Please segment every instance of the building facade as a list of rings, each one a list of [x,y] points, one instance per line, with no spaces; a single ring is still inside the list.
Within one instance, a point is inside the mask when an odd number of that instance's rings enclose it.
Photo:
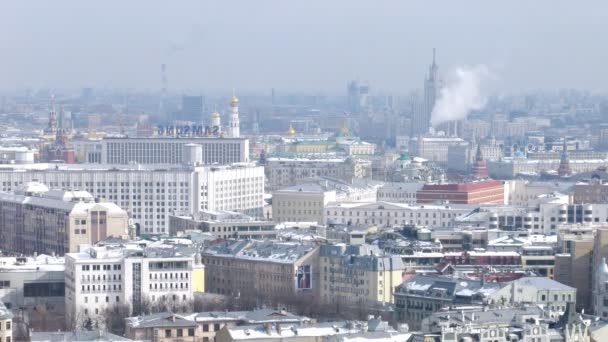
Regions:
[[[204,272],[204,268],[199,259],[178,249],[162,248],[147,248],[136,245],[108,245],[100,247],[89,247],[80,252],[66,254],[65,265],[65,294],[66,322],[79,326],[87,319],[94,321],[102,320],[104,310],[115,305],[128,305],[136,312],[141,312],[143,306],[156,302],[187,303],[193,299],[194,280],[198,272]]]
[[[355,307],[362,305],[370,307],[393,302],[394,288],[400,284],[403,279],[402,274],[406,269],[399,255],[384,255],[377,247],[369,245],[340,245],[321,245],[319,255],[321,272],[320,297],[323,303],[336,304]]]
[[[0,222],[2,222],[3,233],[0,237],[0,245],[4,253],[22,253],[28,255],[36,253],[49,255],[54,254],[62,255],[69,252],[75,252],[79,244],[93,244],[110,236],[120,237],[127,234],[129,215],[115,204],[107,202],[96,202],[92,195],[85,191],[75,191],[49,190],[44,184],[37,182],[30,182],[19,187],[12,193],[0,193]]]
[[[264,187],[264,168],[248,164],[236,164],[229,166],[202,167],[137,165],[113,166],[83,165],[28,164],[20,168],[13,166],[0,169],[0,189],[8,193],[22,184],[37,180],[44,183],[53,189],[81,189],[87,191],[94,197],[112,201],[129,213],[134,224],[138,225],[141,233],[156,234],[168,232],[169,217],[170,213],[195,213],[201,210],[219,210],[238,211],[257,217],[262,216]]]
[[[416,194],[417,203],[423,204],[426,203],[443,203],[466,204],[504,204],[504,185],[502,181],[494,180],[484,180],[475,182],[463,184],[425,184]]]
[[[195,214],[186,216],[174,215],[170,215],[169,220],[169,231],[170,235],[175,236],[180,232],[191,230],[198,230],[205,233],[209,233],[219,238],[228,239],[248,239],[252,240],[269,239],[276,239],[277,235],[275,228],[276,224],[271,221],[267,221],[259,220],[247,215],[239,213],[222,211],[218,212],[201,211]]]
[[[319,286],[318,253],[318,247],[289,243],[229,240],[203,250],[202,256],[206,268],[205,279],[207,291],[215,294],[253,296],[262,299],[290,298],[294,296],[308,296],[311,300],[318,297]]]
[[[25,308],[32,308],[38,305],[47,304],[48,311],[52,307],[60,312],[63,312],[64,304],[65,286],[64,273],[64,258],[41,254],[35,257],[4,257],[0,258],[0,302],[4,303],[8,309]]]
[[[280,189],[273,192],[272,197],[272,209],[273,219],[277,222],[315,222],[318,224],[324,224],[324,218],[323,209],[328,203],[337,202],[371,202],[376,200],[377,196],[377,189],[381,184],[373,181],[364,181],[348,183],[325,178],[318,178],[310,180],[306,183]]]
[[[423,226],[444,227],[453,227],[455,219],[461,214],[466,213],[469,209],[463,208],[459,208],[447,205],[443,206],[437,205],[423,205],[411,206],[406,204],[385,202],[362,202],[360,203],[353,202],[349,203],[334,203],[325,207],[325,220],[326,224],[350,224],[355,226],[359,225],[398,226],[407,224],[411,224]]]
[[[268,158],[266,165],[266,172],[268,180],[268,190],[274,190],[299,184],[310,178],[319,177],[327,177],[349,182],[357,178],[368,179],[372,178],[371,162],[364,160],[355,159],[350,157],[343,159],[297,159],[275,158]]]
[[[203,157],[202,161],[204,165],[217,164],[223,165],[227,164],[249,162],[249,139],[234,137],[225,138],[207,137],[159,137],[155,138],[105,138],[100,141],[101,147],[101,164],[128,164],[132,163],[145,164],[182,164],[183,146],[187,144],[198,144],[203,146]]]

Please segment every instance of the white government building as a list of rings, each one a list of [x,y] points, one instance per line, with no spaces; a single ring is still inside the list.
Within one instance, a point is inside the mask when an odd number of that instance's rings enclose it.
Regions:
[[[16,189],[19,185],[36,180],[54,189],[86,190],[96,198],[101,198],[114,203],[128,212],[134,223],[139,226],[140,233],[168,233],[168,216],[172,213],[195,213],[201,210],[219,211],[224,210],[241,212],[256,217],[262,216],[265,177],[263,167],[247,163],[241,163],[223,166],[143,165],[63,164],[42,164],[0,165],[0,191],[10,192]]]

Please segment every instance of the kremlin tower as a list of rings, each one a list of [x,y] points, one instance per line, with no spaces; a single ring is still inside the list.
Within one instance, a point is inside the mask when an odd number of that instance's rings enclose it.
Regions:
[[[74,149],[70,141],[70,136],[71,130],[65,127],[64,112],[62,107],[58,116],[56,114],[53,101],[49,119],[49,130],[54,126],[55,134],[55,140],[51,143],[45,146],[44,151],[44,159],[47,161],[62,161],[69,164],[76,162]],[[52,120],[54,116],[55,120]],[[54,125],[52,125],[53,121]]]
[[[488,173],[485,161],[484,161],[481,149],[481,145],[479,142],[477,145],[477,149],[476,153],[475,162],[471,168],[471,173],[474,177],[479,179],[488,178]]]
[[[55,109],[55,99],[54,95],[51,95],[51,108],[49,112],[49,115],[47,128],[44,129],[44,134],[47,135],[55,135],[57,132],[57,113]]]
[[[240,138],[240,125],[239,120],[238,105],[239,101],[237,97],[233,94],[232,98],[230,102],[231,110],[228,131],[228,137],[233,138]]]
[[[565,177],[569,176],[573,173],[569,164],[569,156],[568,156],[566,139],[564,136],[563,148],[560,160],[560,164],[558,169],[557,172],[559,177]]]

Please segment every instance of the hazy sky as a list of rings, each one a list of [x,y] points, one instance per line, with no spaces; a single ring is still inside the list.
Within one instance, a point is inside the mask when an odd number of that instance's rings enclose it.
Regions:
[[[167,63],[170,89],[174,91],[243,89],[265,91],[269,89],[344,92],[346,81],[355,77],[370,81],[373,89],[405,92],[421,86],[434,46],[438,51],[438,62],[442,70],[465,64],[469,65],[486,64],[499,78],[500,87],[510,91],[533,89],[580,88],[608,91],[608,3],[604,0],[586,1],[535,0],[509,1],[309,0],[174,0],[70,0],[36,1],[0,0],[0,90],[28,87],[70,88],[83,86],[133,88],[155,90],[160,88],[160,63]]]

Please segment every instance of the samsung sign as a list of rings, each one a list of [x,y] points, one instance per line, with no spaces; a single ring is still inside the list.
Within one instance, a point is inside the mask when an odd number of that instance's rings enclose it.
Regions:
[[[219,126],[213,126],[194,125],[190,126],[157,126],[157,134],[160,136],[187,137],[185,136],[194,137],[219,136],[220,132]]]

